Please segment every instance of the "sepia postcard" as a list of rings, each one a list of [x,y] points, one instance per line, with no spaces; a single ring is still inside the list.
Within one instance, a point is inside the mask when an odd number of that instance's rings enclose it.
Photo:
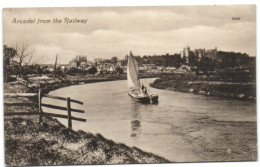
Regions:
[[[256,5],[205,5],[203,6],[157,6],[115,7],[84,7],[4,8],[2,12],[3,18],[4,124],[4,157],[6,166],[84,165],[109,164],[151,164],[185,162],[224,162],[257,161],[256,65]]]

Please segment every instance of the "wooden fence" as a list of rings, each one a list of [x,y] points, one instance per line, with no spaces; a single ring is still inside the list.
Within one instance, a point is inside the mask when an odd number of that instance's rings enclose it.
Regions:
[[[42,117],[45,115],[62,118],[68,119],[68,128],[71,129],[72,127],[72,120],[80,121],[82,122],[86,122],[86,119],[80,118],[75,117],[71,115],[71,112],[84,113],[86,112],[83,110],[82,110],[71,108],[71,103],[75,103],[78,104],[83,105],[83,102],[77,100],[71,99],[68,96],[67,98],[56,96],[46,94],[42,94],[41,90],[39,90],[39,93],[5,93],[4,96],[6,98],[25,97],[34,97],[38,96],[38,105],[39,113],[39,120],[40,124],[42,121]],[[66,101],[67,106],[66,107],[49,104],[42,103],[42,97],[44,97],[58,100],[65,101]],[[59,110],[66,111],[67,113],[67,115],[58,114],[52,113],[43,112],[42,107],[45,107]],[[34,114],[36,113],[24,112],[19,112],[15,113],[5,113],[5,116],[16,115],[27,115]],[[35,105],[32,103],[5,103],[5,105],[9,105],[9,106],[13,105],[18,106],[24,106]]]

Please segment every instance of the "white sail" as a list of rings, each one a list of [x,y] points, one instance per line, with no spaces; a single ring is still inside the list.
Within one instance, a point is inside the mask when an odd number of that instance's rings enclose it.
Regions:
[[[130,50],[130,54],[128,58],[127,73],[128,88],[131,89],[139,89],[140,83],[139,85],[138,71],[138,67],[137,63],[134,58],[131,51]]]

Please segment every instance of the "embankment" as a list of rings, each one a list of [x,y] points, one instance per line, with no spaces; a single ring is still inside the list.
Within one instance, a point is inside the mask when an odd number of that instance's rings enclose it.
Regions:
[[[208,80],[201,80],[194,76],[184,75],[173,75],[169,76],[163,76],[158,79],[157,79],[152,83],[149,85],[155,88],[168,90],[185,92],[189,93],[200,94],[210,96],[214,96],[224,98],[240,99],[247,100],[255,100],[256,96],[256,86],[255,82],[232,82]]]
[[[25,91],[28,92],[33,93],[38,92],[39,89],[42,89],[43,93],[47,93],[50,91],[60,88],[73,85],[83,84],[99,82],[111,81],[122,80],[126,80],[127,78],[126,74],[106,74],[108,75],[90,76],[68,76],[65,78],[62,77],[53,79],[52,78],[44,79],[35,79],[33,78],[27,82],[26,87],[29,88]],[[160,77],[161,75],[162,74],[158,74],[150,73],[152,74],[146,73],[144,74],[140,74],[140,78],[151,78]],[[20,83],[18,82],[13,82],[13,84]]]
[[[120,143],[116,143],[103,137],[101,134],[93,134],[81,131],[74,131],[67,128],[56,120],[50,117],[44,117],[43,122],[39,124],[39,119],[37,105],[33,106],[20,106],[4,105],[4,113],[13,112],[26,112],[31,113],[30,115],[20,116],[5,116],[4,120],[5,152],[5,164],[12,166],[50,165],[61,165],[104,164],[118,164],[151,163],[166,163],[171,162],[164,158],[153,154],[145,152],[135,147],[130,147]],[[106,81],[106,78],[86,78],[81,80],[78,78],[69,78],[65,79],[62,78],[58,79],[29,81],[29,83],[20,82],[9,83],[4,85],[4,93],[27,92],[37,92],[40,87],[45,93],[58,88],[75,84],[85,83],[99,81]],[[36,99],[18,98],[14,98],[12,99],[4,99],[5,103],[16,103],[21,102],[23,103],[32,102]]]

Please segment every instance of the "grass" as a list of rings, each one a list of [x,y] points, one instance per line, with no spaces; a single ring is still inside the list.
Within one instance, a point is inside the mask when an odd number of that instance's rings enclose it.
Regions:
[[[249,100],[254,100],[256,97],[256,84],[253,82],[230,82],[215,80],[209,81],[211,80],[204,80],[195,76],[181,75],[173,75],[171,76],[164,76],[160,78],[155,80],[154,82],[150,84],[151,86],[156,88],[163,89],[178,91],[191,93],[207,95],[220,97],[225,98],[231,98]]]
[[[65,165],[88,164],[111,164],[144,163],[165,163],[169,161],[161,157],[143,151],[135,147],[131,148],[123,144],[116,143],[103,137],[101,134],[93,134],[80,131],[75,132],[75,131],[68,129],[56,120],[46,116],[41,124],[38,123],[38,117],[34,116],[24,116],[20,117],[5,118],[5,160],[7,165],[15,166],[48,165]]]

